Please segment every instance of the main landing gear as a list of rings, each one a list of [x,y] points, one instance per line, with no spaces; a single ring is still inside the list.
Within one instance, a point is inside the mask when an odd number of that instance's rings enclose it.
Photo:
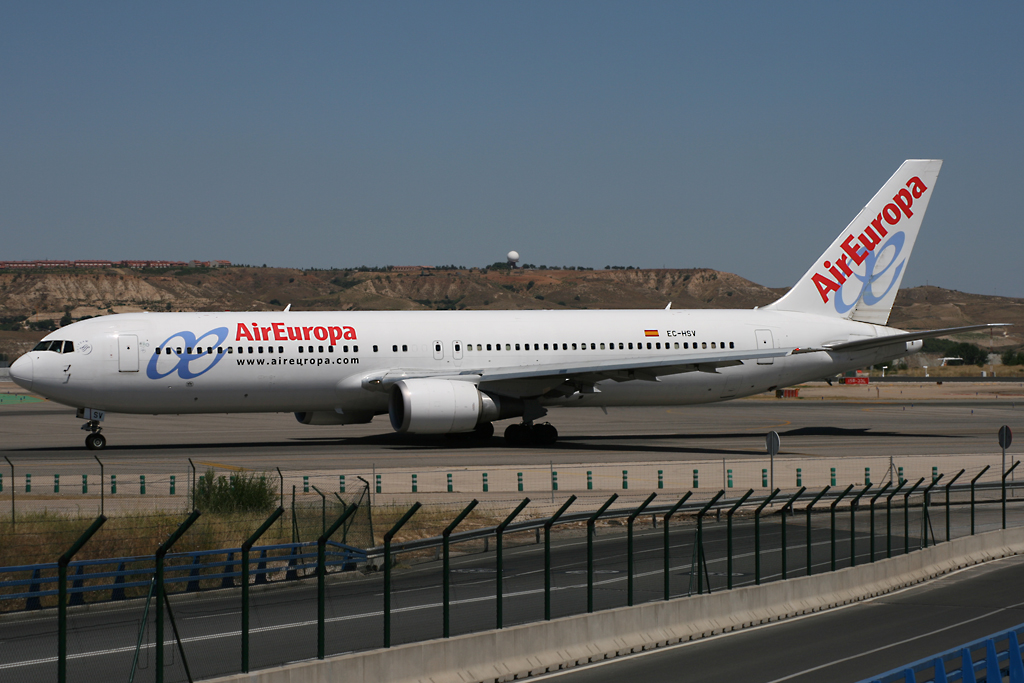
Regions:
[[[106,445],[106,438],[101,434],[102,428],[97,420],[90,420],[81,426],[82,429],[90,432],[85,439],[85,444],[88,450],[100,450],[104,449]]]
[[[549,423],[535,424],[520,423],[509,425],[506,429],[504,435],[506,441],[509,446],[545,446],[554,444],[558,437],[557,429]]]

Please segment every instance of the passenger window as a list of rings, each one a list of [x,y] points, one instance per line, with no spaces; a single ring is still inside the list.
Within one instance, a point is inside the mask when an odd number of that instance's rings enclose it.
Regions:
[[[679,343],[677,342],[675,342],[674,345],[674,349],[679,349],[680,347]]]
[[[518,344],[515,344],[515,350],[519,351],[520,349],[520,344],[516,343]]]
[[[309,353],[313,353],[314,349],[315,348],[311,345],[307,347],[307,349]]]
[[[402,346],[402,350],[403,352],[407,352],[408,350],[408,346],[404,344]]]
[[[154,355],[160,355],[161,353],[161,349],[156,347]]]
[[[258,353],[262,353],[261,354],[264,352],[264,348],[263,346],[259,346],[258,349]]]
[[[689,347],[688,341],[683,343],[683,348],[686,349],[690,348]]]
[[[182,353],[182,349],[181,347],[177,347],[175,350],[177,355],[181,355]]]
[[[702,342],[702,348],[705,349],[707,348],[707,342]]]
[[[711,342],[711,348],[714,349],[716,348],[716,344],[715,342]]]
[[[274,347],[269,345],[267,349],[268,353],[273,353],[274,351]]]
[[[567,343],[563,343],[562,346],[562,350],[568,350],[568,345]],[[575,346],[574,347],[575,349]]]
[[[591,343],[590,346],[591,350],[596,350],[596,343]]]
[[[253,347],[248,347],[248,353],[252,354],[254,351],[253,352]]]
[[[333,345],[329,345],[328,347],[328,351],[329,353],[333,353],[334,351],[334,347]]]
[[[240,354],[242,354],[244,350],[243,347],[239,346],[241,347],[237,347],[237,352]]]
[[[393,345],[393,352],[396,353],[398,352],[398,347],[397,345]]]
[[[374,353],[377,353],[378,351],[378,345],[373,345],[373,347],[372,348]]]
[[[656,349],[661,349],[661,343],[659,342],[657,343],[656,344]]]
[[[479,351],[483,351],[481,343],[476,345],[476,350]]]
[[[358,345],[354,345],[356,346],[353,346],[353,352],[358,353],[359,349]],[[376,347],[374,347],[375,352],[376,351]]]
[[[349,351],[349,347],[346,345],[342,347],[342,349],[344,353],[348,353]]]
[[[600,349],[603,350],[605,350],[605,343],[601,343],[600,345]]]
[[[623,343],[619,343],[618,346],[619,350],[623,350],[624,348],[624,347]]]
[[[648,350],[652,348],[652,344],[649,342],[647,342],[646,345],[646,347]]]
[[[505,346],[505,350],[508,351],[512,350],[511,349],[511,344],[506,344]]]
[[[461,351],[461,345],[459,344],[455,344],[455,351],[457,352]],[[438,347],[437,350],[440,350],[440,347]]]
[[[321,344],[318,348],[319,352],[322,353],[324,352],[324,348]]]
[[[543,346],[544,350],[549,350],[549,344],[547,343],[546,342]]]
[[[217,352],[219,354],[223,354],[224,352],[223,347],[218,347]]]
[[[436,343],[435,348],[435,352],[440,352],[441,350],[441,345]],[[407,349],[405,345],[403,345],[403,351],[406,351]]]
[[[188,354],[191,354],[192,352],[192,347],[186,347],[186,350]]]
[[[574,343],[572,345],[572,350],[577,350],[577,345],[578,344]]]
[[[486,350],[489,351],[493,350],[492,349],[492,345],[491,344],[487,344],[486,346]]]
[[[734,342],[730,342],[729,344],[729,348],[732,349],[734,348]]]
[[[299,345],[297,351],[298,349],[298,353],[303,353],[303,346]]]
[[[633,343],[628,343],[628,350],[633,350]]]
[[[231,347],[227,347],[227,352],[228,354],[232,354],[233,352],[233,348]]]

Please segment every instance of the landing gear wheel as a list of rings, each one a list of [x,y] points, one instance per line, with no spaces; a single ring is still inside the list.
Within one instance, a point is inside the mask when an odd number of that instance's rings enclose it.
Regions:
[[[473,432],[473,438],[476,440],[485,441],[489,439],[493,436],[495,431],[493,423],[488,422],[479,424],[476,426]]]
[[[557,429],[552,425],[548,423],[533,426],[533,432],[534,442],[538,445],[552,445],[557,441],[558,435]]]
[[[85,443],[88,450],[101,450],[105,448],[106,444],[106,439],[101,433],[92,433],[86,436]]]
[[[530,433],[529,429],[526,425],[513,423],[507,427],[504,433],[504,438],[509,446],[522,446],[527,445],[530,441]]]

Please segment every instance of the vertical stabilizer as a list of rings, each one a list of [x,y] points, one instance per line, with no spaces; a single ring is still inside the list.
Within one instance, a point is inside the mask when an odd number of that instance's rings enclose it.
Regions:
[[[886,324],[938,176],[942,160],[907,160],[903,164],[791,290],[767,308],[838,317],[882,325]]]

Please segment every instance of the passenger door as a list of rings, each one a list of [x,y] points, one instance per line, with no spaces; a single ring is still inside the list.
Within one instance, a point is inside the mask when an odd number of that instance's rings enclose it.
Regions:
[[[138,372],[139,365],[138,339],[137,335],[118,335],[118,350],[119,372]]]
[[[755,330],[756,341],[758,350],[770,350],[774,348],[773,334],[770,330],[763,329],[759,330]],[[760,358],[756,361],[758,365],[772,365],[775,358],[769,357],[767,358]]]

